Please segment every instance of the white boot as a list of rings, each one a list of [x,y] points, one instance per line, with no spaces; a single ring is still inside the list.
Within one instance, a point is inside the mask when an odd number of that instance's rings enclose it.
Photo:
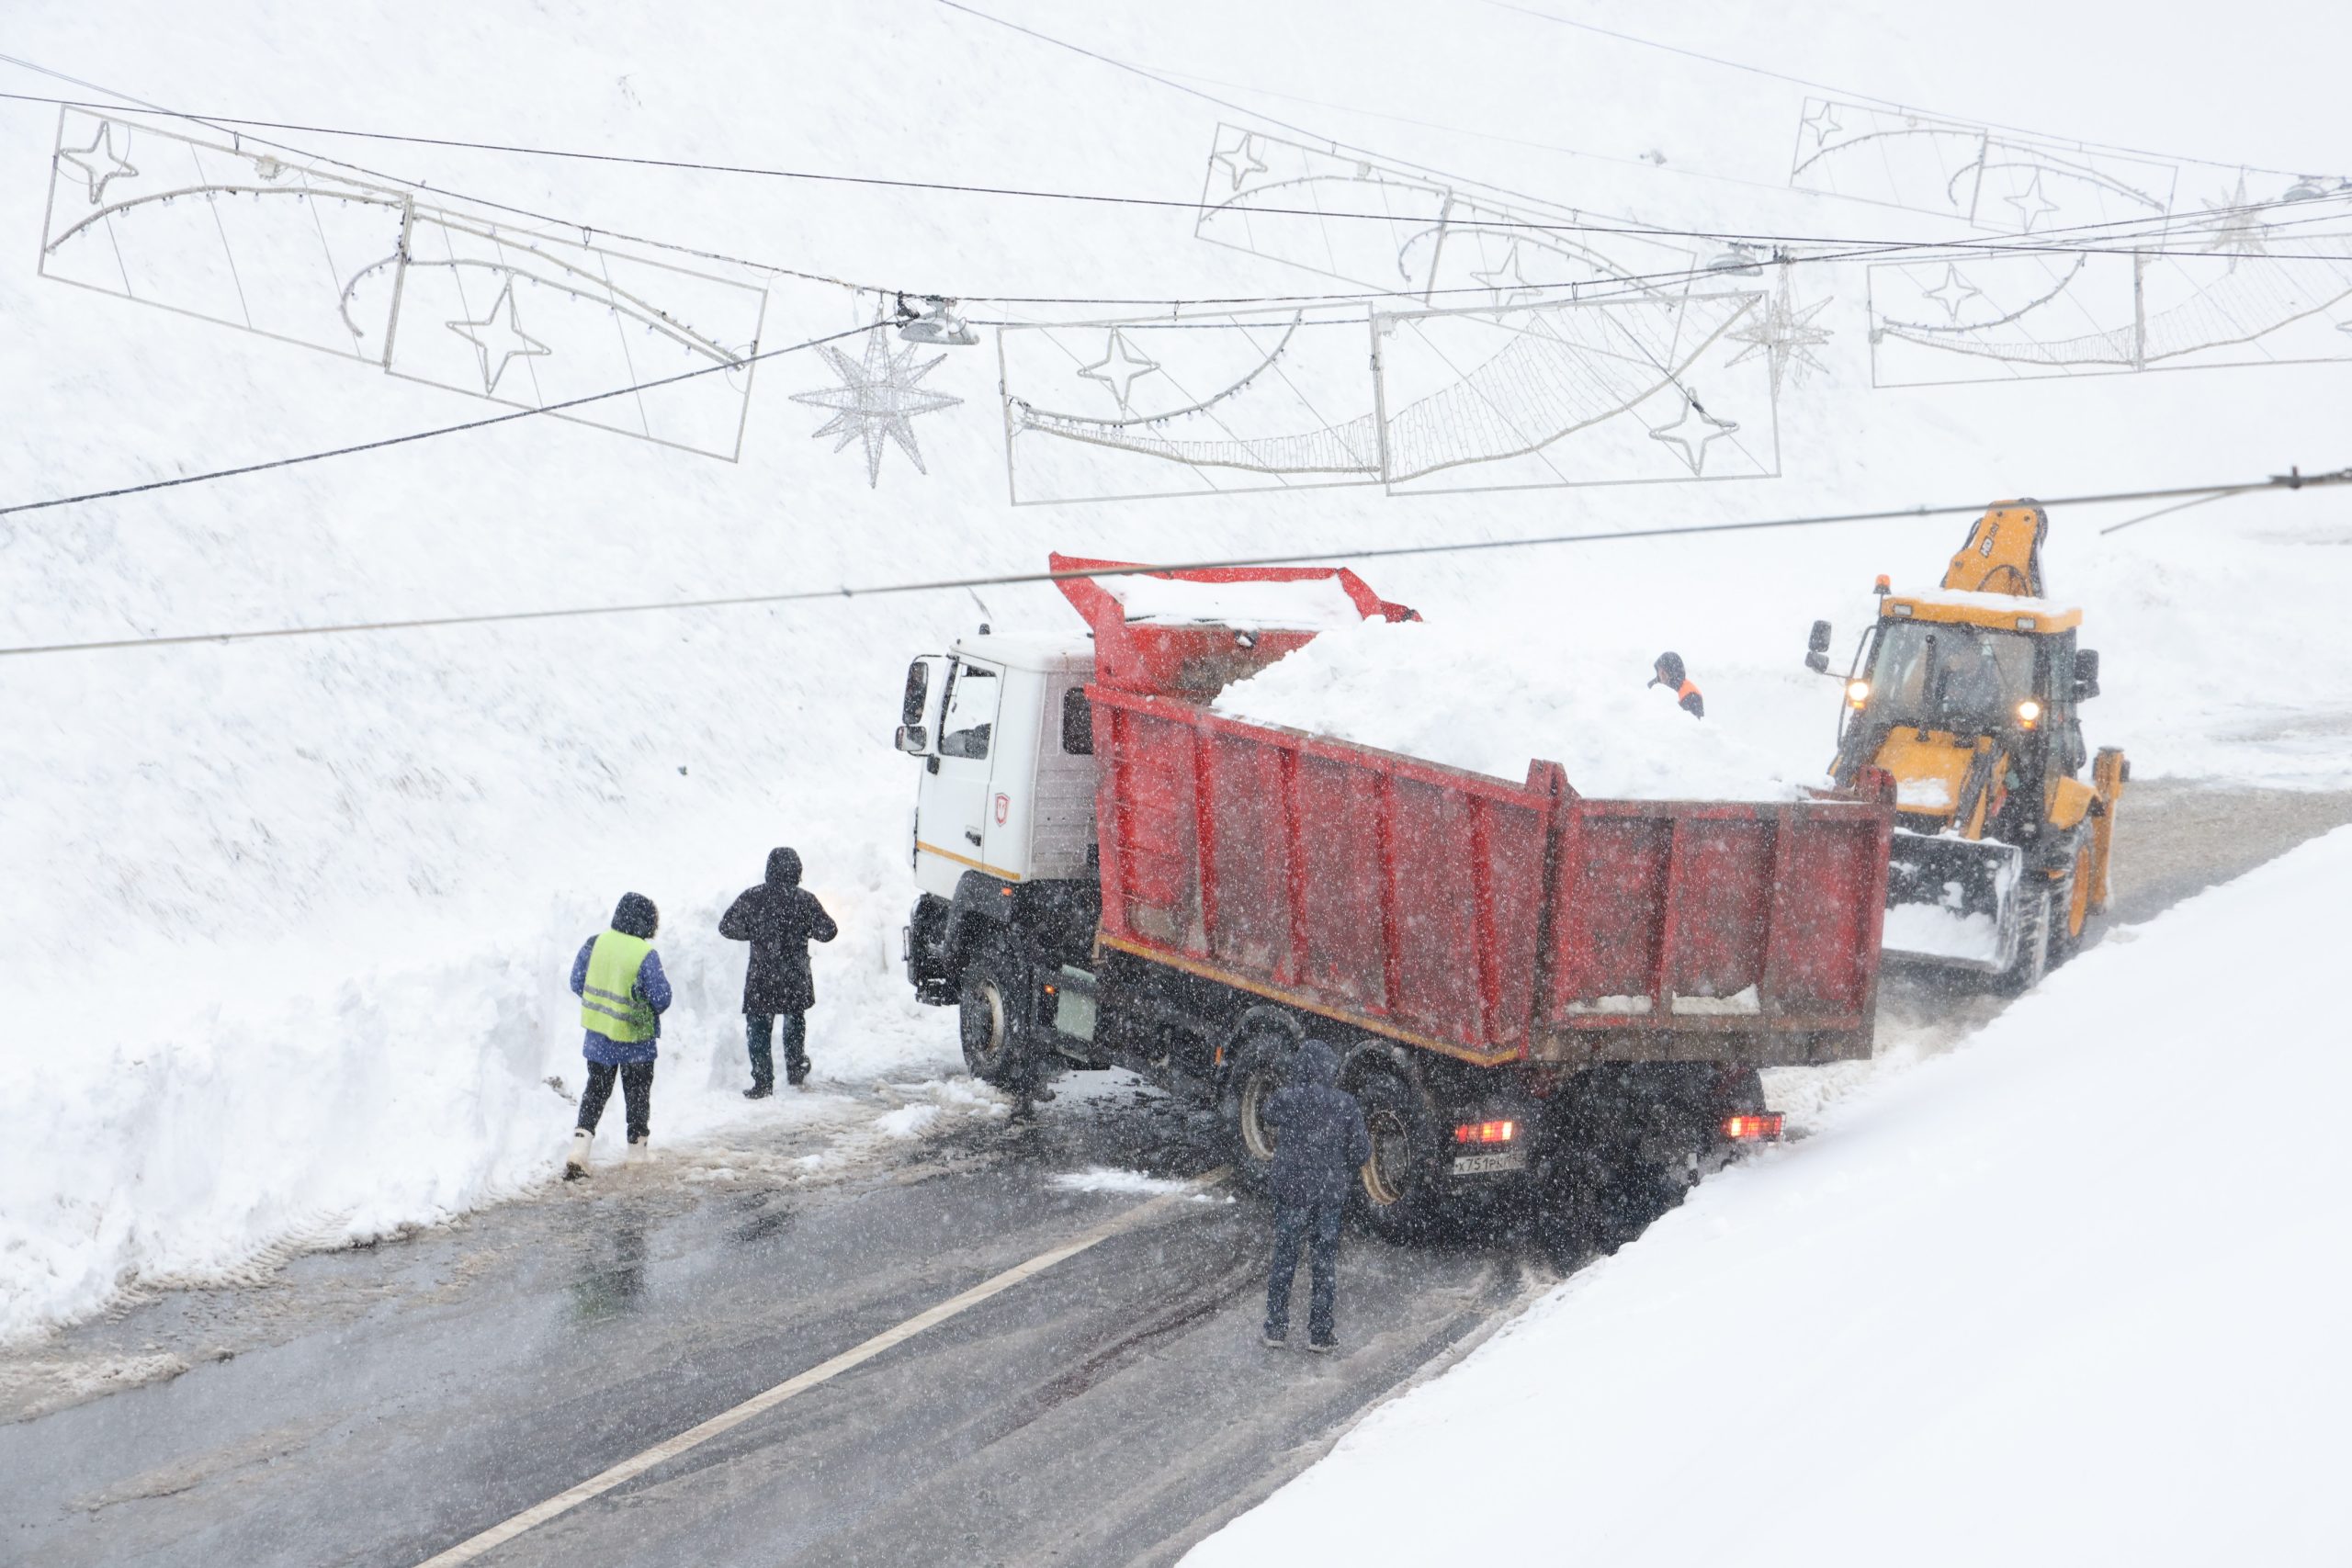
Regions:
[[[571,1180],[582,1179],[588,1174],[589,1153],[594,1134],[586,1129],[574,1129],[564,1171],[564,1179]]]
[[[630,1140],[627,1151],[627,1161],[633,1166],[640,1166],[650,1160],[650,1135]]]

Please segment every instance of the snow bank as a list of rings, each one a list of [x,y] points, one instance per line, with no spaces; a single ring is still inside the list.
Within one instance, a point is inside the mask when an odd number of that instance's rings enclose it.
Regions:
[[[1641,656],[1609,663],[1551,646],[1541,625],[1358,622],[1331,630],[1220,694],[1214,705],[1222,714],[1351,740],[1520,783],[1532,758],[1558,761],[1579,794],[1611,798],[1768,798],[1790,795],[1800,784],[1826,784],[1818,767],[1794,761],[1785,736],[1767,744],[1747,725],[1691,717],[1665,688],[1647,687],[1650,661]]]
[[[1723,1174],[1623,1252],[1584,1270],[1453,1371],[1383,1408],[1313,1469],[1191,1554],[1195,1568],[1300,1562],[1424,1563],[1456,1554],[1467,1529],[1490,1556],[1633,1564],[2063,1562],[2313,1562],[2340,1560],[2341,1430],[2352,1374],[2339,1324],[2352,1264],[2343,1242],[2338,1124],[2352,1082],[2340,1029],[2313,1018],[2311,982],[2339,968],[2342,889],[2352,881],[2352,829],[2343,829],[2094,949],[2008,1010],[1965,1047],[1832,1111],[1816,1134]]]
[[[123,1287],[239,1277],[300,1248],[374,1238],[544,1185],[551,1179],[584,1082],[578,1001],[567,989],[568,954],[610,914],[583,899],[553,901],[536,925],[401,933],[400,958],[305,942],[158,960],[145,987],[28,1013],[32,1038],[78,1042],[20,1077],[38,1096],[0,1152],[0,1338],[99,1310]],[[825,1091],[887,1075],[957,1072],[961,1061],[895,971],[899,891],[815,885],[843,931],[820,964],[809,1040],[815,1093],[747,1107],[739,1092],[749,1080],[740,1007],[744,948],[715,935],[724,896],[665,909],[658,940],[676,996],[665,1021],[651,1115],[658,1168],[718,1133],[789,1134],[807,1122],[867,1116]],[[944,1114],[935,1103],[901,1106],[871,1119],[882,1137],[916,1137]],[[625,1132],[617,1093],[599,1129],[598,1165],[616,1162]],[[190,1012],[165,1010],[162,998],[210,998]]]

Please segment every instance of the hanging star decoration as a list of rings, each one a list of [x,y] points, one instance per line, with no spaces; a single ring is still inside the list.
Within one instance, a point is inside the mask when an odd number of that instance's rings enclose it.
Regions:
[[[1679,448],[1679,456],[1694,476],[1702,475],[1706,448],[1713,441],[1734,434],[1740,428],[1736,422],[1715,418],[1700,400],[1694,388],[1680,387],[1683,404],[1681,415],[1674,423],[1651,429],[1648,434],[1653,440]]]
[[[1508,304],[1519,294],[1533,294],[1539,291],[1524,278],[1521,268],[1521,242],[1514,237],[1510,243],[1503,261],[1494,268],[1471,273],[1474,279],[1495,292],[1498,303]]]
[[[1250,175],[1268,172],[1269,164],[1256,152],[1254,133],[1244,131],[1234,149],[1215,151],[1211,160],[1212,166],[1224,165],[1229,173],[1232,192],[1238,193]]]
[[[1825,100],[1815,113],[1805,118],[1802,123],[1804,129],[1812,130],[1815,136],[1816,152],[1826,146],[1827,140],[1844,128],[1834,117],[1834,105]]]
[[[1123,414],[1128,412],[1131,384],[1140,377],[1158,372],[1161,368],[1157,363],[1136,352],[1120,329],[1114,328],[1110,331],[1103,359],[1078,370],[1078,376],[1103,382],[1112,391]]]
[[[126,160],[130,135],[125,130],[123,153],[117,152],[113,145],[114,121],[102,120],[90,146],[79,149],[59,149],[58,162],[73,166],[85,178],[90,205],[99,205],[108,184],[120,177],[137,177],[140,171]]]
[[[1826,367],[1811,352],[1831,337],[1830,330],[1812,325],[1812,319],[1834,300],[1832,296],[1799,309],[1793,302],[1791,270],[1784,263],[1778,288],[1761,318],[1727,334],[1747,345],[1727,363],[1734,366],[1760,354],[1767,356],[1773,396],[1778,398],[1785,373],[1793,366],[1801,385],[1808,369],[1826,372]]]
[[[2250,254],[2265,254],[2267,227],[2256,220],[2250,209],[2245,177],[2241,172],[2233,194],[2223,201],[2202,200],[2207,212],[2216,214],[2199,248],[2207,252],[2228,254],[2228,265],[2225,271],[2233,273],[2238,261]]]
[[[482,321],[458,321],[446,323],[448,329],[473,344],[483,378],[486,396],[495,396],[500,380],[514,359],[549,355],[549,346],[521,331],[517,306],[514,297],[514,278],[510,274],[496,303]],[[493,354],[498,357],[494,369],[492,363]]]
[[[1962,306],[1971,298],[1981,297],[1983,291],[1962,277],[1957,272],[1956,264],[1948,263],[1946,277],[1937,288],[1925,291],[1925,296],[1946,307],[1951,322],[1958,323]]]
[[[915,416],[958,404],[962,399],[920,389],[918,382],[948,357],[944,353],[919,365],[914,363],[919,347],[894,353],[885,333],[877,328],[867,335],[862,359],[854,360],[828,344],[820,350],[842,380],[838,387],[791,394],[791,400],[834,411],[834,417],[812,434],[816,439],[837,434],[835,453],[863,441],[871,489],[877,485],[886,436],[902,449],[920,472],[927,473],[910,423]]]
[[[2059,209],[2059,204],[2047,198],[2041,188],[2042,172],[2037,168],[2030,183],[2025,191],[2004,197],[2007,203],[2018,209],[2020,220],[2020,232],[2032,233],[2040,220]]]

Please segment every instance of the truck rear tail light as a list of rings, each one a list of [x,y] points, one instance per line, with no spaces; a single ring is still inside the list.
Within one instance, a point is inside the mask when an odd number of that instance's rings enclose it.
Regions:
[[[1500,1144],[1509,1143],[1515,1138],[1518,1130],[1514,1122],[1504,1120],[1456,1124],[1453,1133],[1454,1143],[1461,1145]]]
[[[1735,1114],[1724,1118],[1721,1125],[1724,1137],[1736,1141],[1774,1139],[1782,1135],[1783,1114],[1773,1112]]]

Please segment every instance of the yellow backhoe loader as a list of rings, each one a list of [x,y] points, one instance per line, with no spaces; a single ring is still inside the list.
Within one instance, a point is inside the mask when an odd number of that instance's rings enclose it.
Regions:
[[[2086,750],[2077,705],[2098,693],[2098,654],[2076,646],[2082,611],[2044,599],[2039,551],[2048,530],[2046,513],[2030,501],[1996,504],[1978,520],[1935,592],[1896,595],[1880,577],[1878,616],[1859,645],[1847,678],[1833,781],[1850,788],[1863,767],[1883,768],[1895,779],[1897,810],[1883,949],[1887,955],[1987,975],[2005,989],[2025,990],[2080,946],[2088,919],[2107,907],[2115,813],[2130,773],[2120,750]],[[1828,673],[1829,623],[1814,623],[1807,666]]]

